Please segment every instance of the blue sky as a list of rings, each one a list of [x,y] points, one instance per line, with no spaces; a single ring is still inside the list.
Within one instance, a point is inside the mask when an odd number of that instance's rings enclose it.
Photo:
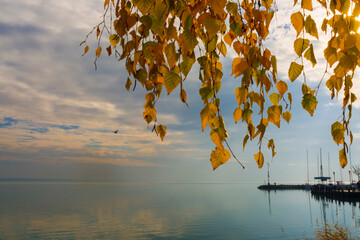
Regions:
[[[103,2],[97,1],[48,1],[8,1],[0,0],[2,8],[0,16],[0,126],[0,178],[14,177],[79,179],[169,182],[256,182],[263,183],[266,178],[266,164],[259,170],[253,156],[257,149],[257,143],[249,143],[243,152],[242,145],[245,129],[243,123],[233,124],[232,113],[236,105],[234,89],[238,80],[231,77],[231,59],[236,55],[230,51],[224,62],[224,78],[220,96],[222,110],[230,137],[229,143],[239,159],[247,167],[243,170],[233,158],[213,172],[209,159],[213,145],[206,130],[202,133],[199,113],[202,105],[198,91],[200,84],[198,77],[198,68],[194,67],[184,85],[187,92],[190,109],[180,102],[176,90],[170,96],[162,95],[158,107],[158,118],[168,128],[164,143],[148,129],[142,117],[145,91],[139,87],[129,94],[125,89],[126,74],[123,63],[111,57],[102,56],[98,62],[98,71],[94,69],[93,61],[95,46],[95,39],[89,40],[90,52],[82,58],[83,48],[78,45],[100,20]],[[340,177],[338,158],[339,147],[331,141],[330,126],[341,115],[341,106],[337,100],[330,101],[330,93],[322,83],[318,96],[318,106],[313,118],[300,107],[302,78],[290,84],[287,75],[288,67],[296,58],[292,48],[296,33],[289,24],[290,15],[299,8],[293,8],[291,1],[276,1],[279,9],[272,23],[271,32],[265,44],[278,58],[279,78],[287,82],[293,95],[292,119],[290,123],[282,122],[280,129],[271,125],[266,135],[275,140],[277,154],[273,160],[269,152],[264,148],[265,161],[270,163],[272,182],[304,182],[306,178],[306,151],[309,151],[310,177],[315,176],[317,169],[317,157],[321,146],[325,172],[328,172],[328,153],[330,157],[330,168]],[[313,40],[318,64],[314,70],[309,63],[304,66],[310,86],[316,86],[325,68],[321,47],[326,43]],[[351,126],[355,137],[352,149],[352,164],[360,164],[359,153],[360,122],[359,111],[360,103],[356,101]],[[348,165],[342,173],[344,180],[348,180]],[[354,92],[360,93],[359,83],[355,82]],[[317,13],[323,11],[314,5]],[[118,128],[118,135],[112,132]]]

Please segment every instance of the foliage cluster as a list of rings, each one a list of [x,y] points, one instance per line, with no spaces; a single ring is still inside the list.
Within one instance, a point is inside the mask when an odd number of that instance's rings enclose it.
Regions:
[[[356,98],[355,94],[351,91],[355,69],[360,65],[360,37],[358,30],[360,23],[357,19],[360,13],[360,1],[351,0],[294,0],[294,11],[289,20],[298,35],[293,43],[293,49],[297,56],[290,64],[288,74],[289,81],[278,80],[276,56],[263,45],[269,33],[269,28],[277,9],[275,0],[118,0],[105,0],[103,20],[87,35],[84,44],[84,54],[90,49],[86,42],[90,34],[96,32],[98,45],[95,51],[96,61],[102,54],[102,38],[105,32],[109,37],[106,49],[108,55],[115,55],[118,60],[123,60],[128,74],[125,87],[128,91],[138,85],[146,89],[145,101],[143,115],[144,119],[163,140],[166,134],[166,128],[157,118],[156,104],[165,88],[167,95],[177,90],[181,102],[187,105],[187,95],[183,85],[192,67],[196,63],[200,65],[199,78],[202,84],[199,93],[204,104],[200,114],[202,130],[210,127],[210,137],[214,145],[210,158],[213,169],[228,161],[232,152],[227,142],[228,134],[221,112],[221,106],[218,94],[221,89],[223,77],[221,56],[226,57],[228,48],[234,49],[238,56],[232,59],[232,75],[236,80],[234,84],[234,95],[238,104],[233,113],[235,123],[241,121],[247,133],[243,141],[243,149],[249,140],[258,140],[259,151],[253,156],[259,168],[265,163],[262,149],[263,141],[272,152],[272,156],[276,155],[274,139],[265,137],[266,129],[271,123],[280,128],[281,120],[289,122],[291,118],[292,95],[288,90],[288,84],[295,81],[302,73],[302,107],[312,116],[317,106],[317,92],[319,85],[314,90],[307,85],[303,62],[308,61],[315,67],[317,60],[314,53],[314,43],[319,37],[317,25],[313,18],[313,3],[317,2],[324,12],[320,30],[330,35],[327,46],[323,51],[327,66],[323,78],[333,99],[341,90],[344,94],[341,115],[332,125],[331,132],[335,144],[342,145],[339,155],[340,165],[345,168],[347,160],[348,145],[352,143],[353,136],[348,127],[352,111],[352,105]],[[254,110],[259,117],[253,117]]]

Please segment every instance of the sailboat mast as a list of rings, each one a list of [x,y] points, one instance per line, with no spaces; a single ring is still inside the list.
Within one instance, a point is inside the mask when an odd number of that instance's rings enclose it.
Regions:
[[[322,156],[321,147],[320,150],[320,176],[323,177],[323,173],[322,160]]]
[[[308,155],[308,149],[307,151],[307,182],[309,185],[309,168]]]
[[[271,164],[267,163],[268,167],[267,172],[268,181],[268,185],[270,185],[270,180],[269,167],[269,165]]]

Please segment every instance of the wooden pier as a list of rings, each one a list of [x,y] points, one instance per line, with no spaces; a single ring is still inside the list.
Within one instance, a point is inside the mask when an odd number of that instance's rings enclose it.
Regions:
[[[274,185],[269,184],[267,185],[261,185],[257,188],[263,190],[305,190],[310,189],[311,186],[310,185],[302,184],[282,184],[278,185],[274,184]]]

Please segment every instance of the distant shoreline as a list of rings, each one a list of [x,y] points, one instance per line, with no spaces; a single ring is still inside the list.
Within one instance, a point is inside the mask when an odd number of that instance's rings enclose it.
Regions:
[[[32,178],[0,178],[0,182],[113,182],[115,181],[101,180],[86,180],[68,179],[50,179]]]

